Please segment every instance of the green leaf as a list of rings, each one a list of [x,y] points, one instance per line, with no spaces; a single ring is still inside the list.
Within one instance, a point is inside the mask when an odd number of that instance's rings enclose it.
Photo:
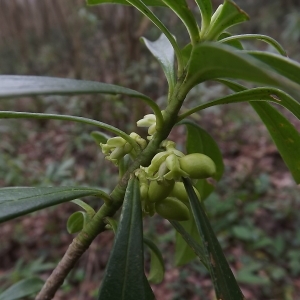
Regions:
[[[145,95],[134,90],[115,85],[98,82],[61,78],[37,76],[24,76],[4,75],[0,75],[0,98],[13,98],[26,96],[47,95],[60,95],[83,94],[109,94],[116,95],[120,94],[143,100],[148,105],[152,108],[156,116],[160,117],[161,113],[157,104],[150,98]]]
[[[280,113],[277,110],[267,103],[251,102],[251,105],[262,120],[267,128],[273,140],[285,163],[289,169],[293,177],[298,185],[300,182],[300,154],[299,156],[300,148],[300,135],[296,128]]]
[[[285,57],[275,54],[267,52],[255,51],[247,51],[246,53],[251,56],[260,61],[264,63],[273,69],[281,75],[285,77],[298,84],[300,84],[300,64],[297,62]]]
[[[162,0],[163,2],[173,10],[182,21],[187,29],[189,33],[190,38],[193,45],[199,42],[200,38],[198,26],[196,21],[191,11],[190,10],[187,5],[186,0],[175,0],[177,1],[171,0]]]
[[[201,15],[202,22],[201,27],[201,36],[205,34],[206,31],[210,24],[211,18],[213,11],[211,0],[195,0],[199,8]]]
[[[270,37],[265,35],[255,34],[247,34],[237,35],[231,36],[233,35],[226,36],[222,36],[223,34],[217,39],[222,43],[226,43],[227,44],[239,42],[240,44],[239,40],[252,40],[250,39],[260,40],[274,47],[281,55],[286,56],[287,56],[286,52],[282,46],[274,39]],[[242,48],[238,48],[242,50],[243,50],[243,46]]]
[[[16,187],[12,188],[0,188],[0,223],[35,211],[69,201],[74,199],[91,195],[101,197],[104,193],[100,190],[91,188],[79,187],[41,187],[37,188],[25,187]]]
[[[111,139],[111,137],[101,132],[97,131],[94,131],[90,133],[90,134],[94,140],[99,146],[101,144],[99,143],[105,144],[110,137]]]
[[[249,16],[242,10],[232,1],[228,0],[225,0],[223,4],[218,7],[218,8],[211,18],[210,26],[205,34],[201,36],[203,40],[216,40],[220,34],[230,27],[245,21],[249,20]]]
[[[188,263],[197,257],[197,253],[200,254],[200,260],[204,261],[205,257],[203,249],[201,247],[201,241],[197,229],[194,218],[190,218],[190,219],[186,221],[178,222],[178,223],[182,228],[183,232],[178,231],[178,227],[176,231],[175,254],[175,265],[180,266]],[[198,245],[198,252],[195,251],[195,247],[188,241],[191,239]]]
[[[0,295],[0,300],[7,300],[24,299],[27,297],[39,292],[42,287],[43,287],[44,281],[36,277],[25,279],[24,279],[16,283],[7,289],[2,293]]]
[[[87,221],[88,217],[87,213],[80,211],[76,211],[78,212],[74,212],[68,219],[67,224],[67,231],[71,234],[77,233],[78,232],[82,230]]]
[[[247,89],[245,88],[241,91],[200,105],[195,107],[190,110],[179,116],[179,120],[185,118],[193,113],[213,106],[232,103],[236,103],[245,102],[254,101],[273,102],[286,108],[292,112],[300,120],[300,103],[286,93],[280,90],[275,88],[268,87],[266,88],[259,88]],[[219,80],[219,82],[227,83],[230,81],[224,80]]]
[[[79,199],[74,199],[76,200],[72,200],[71,202],[79,206],[85,210],[88,214],[88,215],[92,217],[95,213],[95,210],[89,205],[83,201]]]
[[[229,266],[219,243],[212,229],[204,208],[197,197],[197,196],[189,179],[182,178],[189,197],[191,208],[194,216],[198,231],[204,246],[206,259],[215,289],[217,299],[236,300],[241,300],[245,299],[239,287]]]
[[[97,94],[99,93],[116,95],[120,94],[138,98],[149,99],[148,97],[136,91],[130,89],[115,85],[98,82],[61,78],[38,76],[26,76],[4,75],[0,75],[0,98],[9,98],[40,95],[61,95],[84,94]]]
[[[19,119],[17,118],[26,119],[45,119],[60,120],[77,122],[90,125],[96,126],[100,128],[105,129],[125,139],[139,154],[140,148],[138,144],[131,137],[121,130],[112,126],[108,124],[91,119],[81,117],[66,115],[55,114],[33,113],[20,112],[8,111],[0,111],[0,119]]]
[[[115,241],[106,269],[105,273],[99,293],[98,299],[113,300],[117,300],[155,299],[154,295],[144,273],[144,262],[142,216],[139,183],[137,179],[130,179],[127,187],[119,224],[115,239]]]
[[[164,278],[165,269],[164,264],[163,258],[161,253],[157,246],[150,240],[146,238],[144,238],[144,243],[149,247],[151,255],[150,270],[148,277],[148,281],[154,284],[158,284],[162,282]]]
[[[232,36],[230,33],[226,32],[224,32],[218,37],[218,41],[220,42],[228,45],[238,49],[241,50],[243,50],[244,49],[242,44],[241,43],[238,39],[230,39],[236,36]]]
[[[188,256],[189,252],[187,252],[184,247],[183,250],[186,252],[182,252],[181,256],[179,251],[178,253],[178,264],[176,265],[180,265],[188,262],[193,259],[197,256],[200,259],[205,266],[207,266],[205,254],[204,249],[201,243],[199,243],[187,232],[183,226],[184,222],[180,222],[169,220],[169,221],[179,234],[181,235],[185,242],[186,243],[181,245],[188,245],[192,250],[195,254],[196,256]],[[201,242],[198,232],[197,233],[196,239]]]
[[[125,0],[86,0],[87,4],[90,5],[108,4],[114,4],[131,5]],[[146,5],[151,6],[165,6],[165,4],[160,0],[145,0],[143,1]]]
[[[300,182],[300,158],[299,154],[300,144],[300,135],[296,128],[279,112],[273,107],[269,104],[255,101],[251,101],[250,104],[260,117],[263,122],[267,128],[273,140],[285,163],[289,169],[296,183],[299,184]],[[225,80],[220,80],[221,83],[226,84],[230,88],[235,91],[241,91],[246,90],[246,88],[236,83]],[[292,97],[288,108],[300,119],[299,107],[299,103],[294,104]],[[287,94],[282,93],[278,98],[283,99],[288,100],[287,95],[285,99],[283,96]],[[282,99],[280,104],[284,104]],[[291,106],[295,104],[295,108]]]
[[[154,55],[161,65],[167,79],[169,85],[170,91],[172,91],[174,87],[175,83],[174,60],[174,50],[170,42],[163,33],[161,35],[158,40],[152,42],[146,39],[147,38],[142,38],[142,40],[153,55]]]
[[[234,51],[233,48],[223,44],[206,42],[198,45],[193,49],[186,79],[184,90],[187,92],[196,85],[207,80],[219,78],[231,78],[244,80],[277,87],[290,90],[288,91],[300,90],[299,86],[286,78],[272,71],[268,66],[257,59],[241,51]],[[293,64],[294,68],[297,64]],[[284,60],[286,58],[280,57]],[[299,73],[300,68],[298,70]]]

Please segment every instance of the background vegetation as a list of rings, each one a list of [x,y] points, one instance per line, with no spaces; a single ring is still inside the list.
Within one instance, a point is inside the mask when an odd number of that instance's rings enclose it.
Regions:
[[[206,201],[207,208],[218,236],[247,299],[274,299],[295,300],[300,299],[300,190],[293,181],[271,141],[265,128],[247,104],[234,104],[210,109],[194,117],[201,126],[209,130],[221,147],[225,160],[226,172],[216,191]],[[143,35],[150,39],[158,38],[158,31],[132,8],[116,6],[86,7],[83,0],[39,0],[1,0],[0,5],[0,74],[42,75],[97,80],[131,87],[151,96],[160,102],[166,91],[166,83],[158,64],[139,41],[139,37]],[[74,185],[78,183],[82,185],[113,187],[117,179],[114,168],[105,161],[97,146],[89,135],[94,128],[82,125],[43,120],[7,121],[0,121],[0,186],[23,186]],[[77,208],[69,202],[57,208],[52,208],[0,225],[0,291],[19,280],[33,274],[46,278],[49,271],[59,259],[72,239],[65,229],[67,218]],[[23,98],[17,101],[7,100],[0,103],[1,110],[25,110],[34,112],[63,113],[92,117],[119,127],[130,133],[135,121],[146,113],[142,104],[125,99],[127,106],[118,97],[112,104],[110,95],[105,102],[96,101],[98,96]],[[174,235],[167,222],[162,223],[159,216],[151,219],[147,225],[148,236],[157,241],[163,251],[167,268],[165,282],[153,288],[158,299],[213,299],[213,292],[210,280],[204,269],[193,263],[179,270],[175,269],[172,254]],[[267,34],[277,39],[287,50],[290,57],[300,61],[300,3],[296,0],[275,0],[271,1],[239,0],[238,4],[250,15],[251,21],[239,27],[245,33],[258,33]],[[74,270],[55,299],[93,299],[112,244],[113,236],[109,231],[100,235]],[[189,103],[204,101],[228,92],[221,86],[203,83],[190,94]],[[161,9],[155,9],[169,27],[181,31],[181,26],[176,17]],[[171,135],[182,146],[182,128],[178,127]],[[300,124],[293,116],[286,113],[299,130]],[[186,38],[183,28],[180,43],[184,44]],[[97,208],[100,204],[89,202]],[[215,7],[222,1],[214,1]]]

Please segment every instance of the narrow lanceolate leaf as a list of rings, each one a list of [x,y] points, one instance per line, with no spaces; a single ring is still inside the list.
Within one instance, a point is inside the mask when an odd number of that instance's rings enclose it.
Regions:
[[[210,23],[213,10],[211,0],[195,0],[200,10],[202,22],[201,27],[201,35],[204,35]]]
[[[215,13],[212,16],[210,25],[206,33],[201,37],[205,40],[216,40],[221,33],[232,26],[245,21],[249,20],[249,16],[242,10],[232,1],[228,0],[225,0],[223,4],[219,6]]]
[[[95,94],[99,93],[116,95],[121,94],[137,98],[148,98],[148,97],[136,91],[130,89],[115,85],[98,82],[61,78],[38,76],[26,76],[4,75],[0,75],[0,98],[9,98],[25,96],[46,95],[59,95],[82,94]]]
[[[218,38],[219,43],[220,42],[228,45],[238,49],[241,50],[243,50],[244,49],[242,44],[241,43],[238,39],[228,40],[226,39],[233,37],[233,35],[227,32],[223,32]]]
[[[273,69],[278,73],[283,76],[298,84],[300,84],[300,64],[297,62],[285,57],[275,54],[267,52],[257,51],[247,51],[247,55],[248,54],[255,58],[264,63]]]
[[[165,269],[164,264],[163,258],[161,253],[157,246],[153,243],[150,239],[144,238],[144,244],[145,244],[149,247],[151,255],[150,266],[150,270],[148,276],[148,281],[154,284],[158,284],[162,282],[164,278]]]
[[[91,188],[79,187],[42,187],[38,188],[24,187],[16,187],[12,188],[0,188],[0,223],[29,213],[72,200],[77,198],[94,195],[96,196],[107,195],[100,190]]]
[[[300,120],[300,103],[286,93],[278,89],[269,87],[267,88],[259,88],[247,89],[245,88],[241,91],[234,94],[223,97],[200,105],[195,107],[190,110],[179,116],[179,119],[182,119],[190,115],[195,112],[214,106],[219,105],[232,103],[236,103],[252,101],[264,101],[273,102],[286,108],[292,112]],[[229,81],[224,80],[224,83]]]
[[[243,300],[245,299],[239,287],[229,266],[219,243],[213,231],[203,206],[198,199],[197,196],[189,179],[182,178],[188,194],[191,207],[199,233],[203,242],[208,269],[210,273],[215,290],[217,299],[224,300]]]
[[[296,90],[300,91],[300,87],[296,84],[286,78],[271,70],[268,66],[257,59],[241,51],[234,51],[232,47],[216,43],[206,42],[198,45],[193,49],[186,79],[184,88],[188,91],[195,85],[208,80],[219,78],[227,78],[240,79],[253,82],[278,87],[290,91]]]
[[[255,34],[244,34],[240,35],[237,35],[223,36],[221,39],[220,36],[218,40],[223,43],[237,42],[240,40],[259,40],[265,42],[270,45],[274,47],[281,55],[286,56],[287,56],[286,52],[284,49],[277,41],[270,37],[265,35]],[[242,47],[241,50],[243,49]]]
[[[299,154],[300,144],[300,135],[296,128],[279,112],[273,107],[268,103],[255,101],[251,101],[250,104],[253,108],[256,111],[267,128],[274,142],[284,161],[291,173],[293,177],[298,185],[300,182],[300,158]],[[221,80],[219,81],[228,86],[231,89],[237,92],[247,90],[243,86],[233,82],[225,80]],[[295,110],[291,110],[292,111],[296,116]]]
[[[99,293],[98,300],[133,300],[140,299],[151,300],[155,298],[153,293],[144,273],[144,262],[143,239],[142,216],[139,183],[137,179],[130,179],[127,187],[123,206],[114,244],[106,269],[105,273]]]
[[[283,159],[285,163],[291,172],[293,177],[298,185],[300,182],[300,135],[296,128],[279,112],[273,107],[267,103],[250,102],[254,109],[264,123],[267,128]]]
[[[199,42],[200,38],[200,36],[198,26],[196,21],[192,13],[188,7],[186,1],[187,0],[175,0],[177,1],[171,0],[162,0],[163,2],[173,10],[182,21],[187,29],[189,33],[192,44]]]
[[[0,111],[0,119],[44,119],[59,120],[77,122],[90,125],[96,126],[102,129],[107,130],[125,139],[138,153],[140,150],[140,148],[136,142],[131,137],[121,130],[115,127],[108,124],[91,119],[76,116],[66,115],[55,114],[33,113],[22,112],[6,111]]]
[[[86,1],[88,5],[92,5],[107,4],[114,4],[131,5],[125,0],[88,0]],[[165,4],[160,0],[144,0],[143,2],[148,6],[165,6]]]
[[[164,34],[162,34],[159,38],[159,39],[153,42],[150,41],[145,38],[142,38],[143,41],[152,54],[154,55],[161,65],[166,77],[171,91],[173,90],[175,83],[174,61],[174,50],[170,42]]]
[[[190,218],[189,220],[180,222],[176,222],[176,226],[170,221],[176,230],[175,254],[175,265],[178,266],[184,265],[188,263],[194,259],[198,256],[202,262],[205,262],[205,257],[204,252],[201,245],[201,240],[198,233],[194,218]]]
[[[18,282],[7,289],[2,293],[0,295],[0,300],[11,300],[24,299],[28,299],[25,297],[33,296],[38,293],[44,284],[44,281],[38,278],[39,277],[34,277],[32,278],[24,279]]]

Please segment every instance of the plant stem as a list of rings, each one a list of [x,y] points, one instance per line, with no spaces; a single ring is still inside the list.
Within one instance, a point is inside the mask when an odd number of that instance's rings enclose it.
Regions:
[[[150,164],[151,160],[156,153],[161,142],[166,139],[177,120],[178,113],[186,95],[181,93],[182,89],[181,80],[175,86],[172,100],[165,111],[163,128],[157,131],[148,145],[137,157],[129,167],[110,195],[111,199],[110,204],[103,204],[99,211],[96,213],[92,219],[83,229],[72,242],[69,246],[65,254],[45,283],[42,289],[36,297],[35,300],[49,300],[53,298],[57,290],[63,283],[68,274],[72,269],[81,256],[88,248],[97,235],[105,230],[105,225],[104,218],[113,216],[122,205],[127,185],[131,174],[142,165],[142,166],[146,166]]]

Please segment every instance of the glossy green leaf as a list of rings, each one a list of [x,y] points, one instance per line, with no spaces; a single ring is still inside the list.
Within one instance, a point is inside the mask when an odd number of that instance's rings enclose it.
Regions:
[[[300,84],[300,63],[297,62],[285,57],[275,54],[267,52],[255,51],[247,51],[247,55],[248,54],[269,66],[281,75],[285,77],[298,84]]]
[[[233,48],[223,44],[207,42],[206,43],[202,43],[194,47],[189,65],[188,72],[185,82],[185,90],[188,91],[195,85],[210,79],[223,78],[229,78],[240,79],[248,81],[282,88],[291,91],[295,89],[300,90],[300,87],[289,80],[272,71],[268,66],[257,59],[241,51],[234,51]]]
[[[77,198],[94,195],[100,197],[105,194],[100,190],[91,188],[79,187],[41,187],[37,188],[27,187],[15,187],[11,188],[0,188],[0,223],[29,213],[35,211],[69,201]]]
[[[154,55],[161,65],[166,77],[171,91],[173,90],[175,83],[174,61],[174,50],[170,42],[163,33],[159,38],[159,39],[153,42],[150,41],[145,38],[142,38],[142,40],[145,44],[151,53]]]
[[[197,196],[189,179],[183,178],[183,181],[188,194],[192,211],[194,216],[198,231],[204,246],[206,260],[208,264],[208,269],[210,273],[215,290],[217,299],[236,300],[243,300],[245,299],[239,287],[229,266],[219,243],[213,231],[203,206],[198,199]]]
[[[99,146],[101,144],[99,143],[105,144],[110,137],[111,139],[111,137],[101,132],[97,131],[94,131],[90,133],[90,134],[94,140]]]
[[[299,154],[300,144],[300,135],[296,128],[279,112],[273,107],[269,104],[264,102],[251,101],[250,104],[253,108],[256,111],[267,128],[273,140],[285,163],[289,169],[293,177],[298,185],[300,182],[300,158]],[[246,88],[236,83],[225,80],[221,80],[219,81],[226,85],[230,88],[235,91],[245,91]],[[289,109],[300,119],[299,108],[299,104],[296,102],[298,105],[297,109]],[[279,99],[283,99],[282,94]]]
[[[222,43],[226,44],[235,48],[240,49],[238,50],[243,50],[243,46],[239,40],[237,39],[232,39],[230,38],[235,37],[231,34],[227,32],[223,32],[218,38],[218,41]]]
[[[182,246],[186,246],[182,248],[184,251],[180,256],[180,252],[178,252],[178,260],[175,261],[179,263],[175,265],[181,265],[187,263],[191,260],[195,258],[197,256],[202,262],[206,267],[207,265],[204,249],[201,242],[200,243],[197,241],[201,241],[198,232],[194,235],[194,229],[193,232],[194,237],[186,231],[184,226],[185,226],[184,222],[180,222],[169,220],[169,221],[176,230],[178,234],[180,234],[183,239],[185,243],[182,243]],[[188,255],[189,253],[185,248],[188,244],[190,250],[191,249],[194,253],[196,255],[190,256]],[[196,237],[196,239],[193,238]]]
[[[240,35],[220,36],[218,40],[222,43],[226,43],[227,44],[235,42],[239,42],[241,40],[253,40],[251,39],[259,40],[265,42],[270,45],[274,47],[281,55],[286,56],[287,56],[286,52],[284,49],[277,41],[270,37],[265,35],[255,34],[244,34]],[[239,48],[242,50],[243,50],[243,48]]]
[[[149,105],[157,116],[161,115],[158,105],[151,99],[145,95],[134,90],[115,85],[92,81],[88,81],[71,79],[39,76],[26,76],[4,75],[0,75],[0,98],[13,98],[26,96],[47,95],[60,95],[83,94],[109,94],[116,95],[120,94],[143,100],[148,105]]]
[[[186,1],[187,0],[175,0],[177,1],[171,0],[162,0],[163,2],[173,10],[182,21],[187,29],[189,33],[189,34],[192,44],[195,44],[199,42],[200,38],[199,29],[196,21],[192,13],[188,7]]]
[[[44,285],[44,281],[37,277],[33,277],[33,278],[24,279],[16,283],[7,289],[2,293],[0,295],[0,300],[9,300],[24,299],[28,299],[25,297],[32,296],[38,293],[43,286]]]
[[[137,98],[144,98],[149,99],[148,97],[136,91],[130,89],[115,85],[92,81],[77,80],[73,79],[38,76],[26,76],[4,75],[0,75],[0,98],[12,98],[25,96],[46,95],[60,95],[83,94],[97,94],[99,93],[116,95],[121,94]]]
[[[87,213],[80,211],[76,211],[78,212],[74,212],[68,219],[67,224],[67,231],[71,234],[77,233],[78,232],[82,230],[88,219],[88,217]]]
[[[252,102],[251,105],[262,120],[267,128],[273,140],[285,163],[289,169],[293,177],[298,185],[300,182],[300,135],[296,128],[280,113],[277,110],[267,103],[262,103]]]
[[[117,300],[155,299],[154,295],[144,273],[144,262],[143,239],[142,216],[139,183],[137,179],[130,179],[127,187],[123,206],[114,244],[106,269],[105,273],[99,293],[98,299],[113,300]]]
[[[158,284],[162,282],[164,278],[165,269],[164,264],[163,258],[161,253],[157,246],[153,243],[150,239],[144,238],[144,243],[149,247],[151,255],[150,266],[150,271],[148,277],[148,281],[154,284]]]
[[[201,36],[205,34],[206,31],[209,26],[211,19],[211,18],[213,11],[211,0],[195,0],[199,8],[201,15],[202,22],[201,27]]]
[[[87,4],[90,5],[108,4],[114,4],[131,5],[125,0],[86,0]],[[165,6],[165,4],[160,0],[145,0],[143,1],[146,5],[151,6]]]
[[[245,21],[249,20],[249,16],[242,10],[232,1],[228,0],[225,0],[223,4],[219,6],[215,13],[212,16],[210,25],[206,33],[201,37],[205,40],[216,40],[220,34],[230,27]]]

